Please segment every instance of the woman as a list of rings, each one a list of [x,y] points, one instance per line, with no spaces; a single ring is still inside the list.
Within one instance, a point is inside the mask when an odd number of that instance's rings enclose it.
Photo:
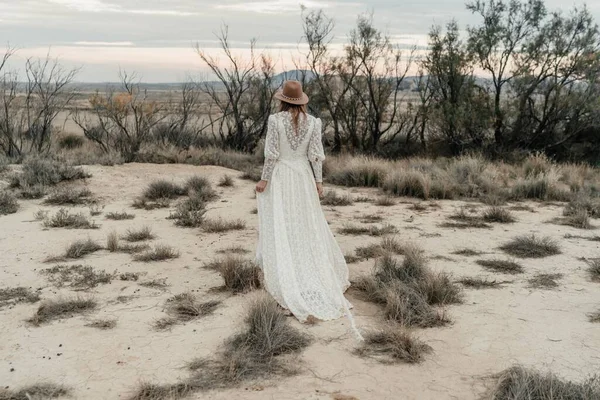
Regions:
[[[322,164],[325,158],[321,136],[322,125],[320,120],[307,114],[306,105],[309,100],[298,81],[287,81],[274,97],[281,101],[280,112],[269,117],[265,148],[265,160],[261,179],[256,186],[259,216],[259,241],[257,251],[257,261],[263,270],[265,287],[280,305],[288,310],[303,323],[310,319],[333,320],[345,315],[349,317],[355,333],[360,337],[349,310],[351,306],[343,294],[349,286],[348,269],[343,255],[330,230],[320,205],[319,197],[323,195]]]

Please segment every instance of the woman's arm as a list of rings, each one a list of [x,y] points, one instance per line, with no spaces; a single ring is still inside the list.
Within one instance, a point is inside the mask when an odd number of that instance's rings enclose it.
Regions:
[[[267,131],[265,142],[264,153],[265,160],[261,177],[261,181],[256,185],[256,191],[260,193],[264,191],[268,182],[271,178],[276,162],[279,157],[279,137],[276,126],[277,122],[274,116],[270,115],[268,120]]]
[[[316,183],[322,183],[323,179],[322,174],[322,168],[323,162],[325,158],[324,150],[322,140],[322,123],[320,119],[316,119],[314,129],[311,136],[308,149],[308,154],[309,160],[312,166]]]

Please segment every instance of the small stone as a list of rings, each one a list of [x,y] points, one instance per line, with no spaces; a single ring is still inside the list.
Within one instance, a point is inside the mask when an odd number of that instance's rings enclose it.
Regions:
[[[15,370],[16,369],[12,368],[11,367],[10,372],[14,372]]]

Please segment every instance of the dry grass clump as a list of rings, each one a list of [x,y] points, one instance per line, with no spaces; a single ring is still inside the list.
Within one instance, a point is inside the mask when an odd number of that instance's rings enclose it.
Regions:
[[[377,214],[367,214],[365,215],[361,215],[357,217],[358,220],[363,223],[373,223],[380,222],[384,219],[383,215]]]
[[[245,254],[250,252],[250,251],[240,246],[232,246],[217,250],[217,253],[224,254]]]
[[[15,213],[19,210],[19,205],[16,198],[8,191],[2,191],[0,194],[0,215],[6,215]]]
[[[482,278],[465,277],[457,281],[466,287],[476,289],[500,288],[503,282],[499,282],[495,280],[484,279]]]
[[[351,254],[345,254],[344,257],[347,264],[352,264],[358,262],[362,260],[361,258],[355,255]]]
[[[232,220],[226,220],[222,218],[217,218],[215,219],[205,219],[202,224],[202,228],[205,232],[210,233],[221,233],[230,231],[235,230],[242,230],[246,228],[246,224],[244,220],[240,219]]]
[[[95,309],[97,306],[97,302],[91,298],[59,298],[57,299],[44,301],[39,307],[37,311],[28,321],[29,322],[36,326],[50,322],[54,320],[73,317],[78,314],[83,314]]]
[[[142,198],[150,201],[154,201],[162,199],[173,199],[187,194],[187,188],[181,186],[169,181],[165,180],[155,180],[149,184],[142,194]]]
[[[521,366],[514,366],[496,375],[497,383],[491,394],[491,400],[570,400],[592,400],[600,398],[600,376],[594,376],[580,383],[563,380],[551,373],[544,374],[534,370],[527,369]]]
[[[72,166],[55,160],[39,157],[29,157],[23,162],[22,173],[14,177],[11,186],[24,188],[39,185],[48,186],[55,185],[61,182],[70,181],[89,178],[91,175],[87,174],[81,168]]]
[[[452,253],[452,254],[457,255],[461,255],[469,257],[474,256],[480,255],[483,253],[472,249],[464,248],[465,249],[460,249],[453,252]]]
[[[473,228],[491,228],[491,226],[484,222],[482,218],[476,215],[472,215],[468,214],[464,208],[462,208],[457,212],[447,217],[454,222],[445,222],[440,225],[441,227],[452,228],[464,229]]]
[[[449,275],[442,273],[434,273],[426,265],[427,260],[421,249],[412,245],[405,248],[405,256],[402,264],[390,255],[385,255],[375,263],[375,268],[372,275],[364,277],[355,283],[355,287],[362,291],[369,300],[384,305],[386,317],[403,325],[408,326],[430,327],[444,325],[450,321],[439,311],[431,305],[460,303],[462,299],[461,289],[451,281]]]
[[[53,205],[77,205],[93,203],[95,201],[93,197],[93,193],[89,189],[85,188],[76,188],[69,186],[65,186],[51,192],[48,197],[44,200],[44,204]]]
[[[554,219],[552,222],[562,225],[571,226],[580,229],[594,229],[594,226],[591,224],[589,215],[587,210],[583,209],[577,210],[564,217]]]
[[[511,199],[516,200],[527,200],[560,201],[568,201],[573,197],[569,190],[559,188],[555,179],[550,175],[537,175],[518,180],[511,189],[510,194]]]
[[[63,386],[50,383],[40,383],[24,387],[17,390],[11,390],[7,388],[0,388],[0,400],[45,400],[54,399],[62,397],[67,397],[71,395],[71,390]]]
[[[334,167],[332,171],[328,175],[328,181],[335,185],[353,187],[379,187],[383,182],[387,174],[387,167],[386,163],[379,160],[365,157],[354,157],[344,162],[339,162],[333,165],[327,161],[327,167]]]
[[[378,226],[361,226],[346,224],[339,230],[339,233],[347,235],[364,235],[375,236],[377,237],[397,233],[398,229],[394,226],[390,224],[386,224],[380,227]]]
[[[162,208],[168,208],[170,205],[170,199],[159,199],[155,201],[150,201],[144,198],[138,197],[140,198],[135,199],[132,205],[133,208],[140,209],[148,210],[148,211],[157,209]]]
[[[70,150],[82,147],[85,143],[87,137],[76,134],[64,134],[58,138],[57,143],[60,149],[68,149]]]
[[[374,204],[378,206],[384,207],[388,207],[396,205],[396,203],[392,197],[388,196],[383,196],[385,197],[380,197],[376,200]]]
[[[187,190],[191,197],[197,197],[206,202],[208,202],[216,199],[218,196],[212,187],[211,183],[206,178],[199,176],[193,176],[187,180],[184,186]]]
[[[354,204],[353,200],[351,196],[347,194],[342,196],[338,195],[336,191],[332,190],[326,191],[321,201],[321,205],[334,206],[349,206]]]
[[[179,252],[170,246],[166,245],[157,245],[154,249],[143,252],[144,253],[134,255],[134,260],[142,262],[151,262],[164,261],[177,258],[181,255]]]
[[[224,175],[220,180],[218,184],[219,187],[232,187],[234,186],[234,182],[233,178],[229,175]]]
[[[115,328],[117,324],[117,320],[111,319],[97,319],[85,325],[85,326],[95,328],[95,329],[106,330],[114,329]]]
[[[256,182],[262,179],[262,172],[260,168],[252,167],[250,167],[242,171],[244,172],[240,175],[240,179],[252,181]]]
[[[400,326],[389,325],[380,330],[369,332],[364,336],[365,341],[356,350],[357,354],[364,357],[377,357],[381,362],[388,363],[395,363],[399,362],[416,363],[423,361],[425,355],[434,351],[431,347],[415,337],[413,333]]]
[[[153,289],[157,289],[162,290],[169,286],[166,282],[166,279],[154,279],[152,280],[139,283],[140,286]]]
[[[226,340],[221,350],[214,359],[197,359],[188,364],[192,373],[191,377],[180,383],[165,385],[143,384],[129,400],[164,399],[181,399],[197,392],[236,387],[246,381],[271,379],[277,376],[291,376],[298,373],[298,361],[295,356],[310,344],[310,338],[289,325],[288,320],[276,302],[265,294],[253,301],[245,319],[245,326],[241,332]]]
[[[46,260],[48,262],[59,261],[67,259],[79,259],[102,249],[104,248],[101,245],[89,238],[85,240],[78,240],[69,245],[66,250],[63,257],[53,257]]]
[[[12,306],[19,303],[34,303],[40,300],[40,296],[37,292],[33,292],[30,288],[22,287],[16,287],[12,288],[6,288],[0,289],[0,309],[6,306]]]
[[[165,306],[165,310],[170,317],[156,321],[155,328],[158,329],[165,329],[175,324],[186,322],[212,314],[220,304],[220,301],[216,301],[200,302],[196,296],[190,293],[185,293],[174,296],[168,299]]]
[[[510,211],[501,207],[496,206],[492,206],[484,211],[482,218],[485,222],[494,223],[512,223],[516,222],[516,219]]]
[[[122,212],[110,212],[105,214],[105,218],[111,220],[131,220],[135,218],[135,215],[124,211]]]
[[[175,225],[188,228],[201,226],[205,222],[206,204],[206,200],[195,191],[190,197],[178,205],[176,209],[168,218],[175,220]]]
[[[563,274],[557,273],[553,274],[543,273],[539,273],[533,277],[528,280],[529,286],[533,288],[537,288],[550,289],[558,287],[559,285],[557,281],[563,277]]]
[[[600,218],[600,199],[594,198],[589,197],[591,196],[579,195],[572,200],[568,203],[563,211],[563,215],[567,217],[576,215],[584,211],[585,211],[590,218]]]
[[[514,261],[508,260],[504,260],[494,259],[492,260],[476,260],[477,264],[483,267],[488,270],[495,272],[509,274],[520,274],[524,272],[522,265]]]
[[[105,271],[96,271],[91,266],[77,265],[58,265],[41,271],[42,274],[46,275],[49,281],[57,287],[67,286],[77,290],[86,290],[96,287],[101,284],[110,284],[115,275],[108,273]]]
[[[119,279],[122,281],[138,281],[140,274],[138,273],[128,272],[124,272],[126,273],[122,273],[119,275]]]
[[[152,232],[151,228],[149,226],[145,226],[137,229],[131,229],[127,230],[125,235],[121,239],[131,242],[138,242],[151,240],[155,238],[155,236]]]
[[[383,190],[394,195],[399,196],[414,197],[422,199],[430,199],[430,189],[431,183],[430,179],[421,172],[416,170],[405,170],[396,172],[386,178],[382,185]]]
[[[234,293],[242,293],[261,288],[261,270],[256,264],[248,260],[238,256],[230,256],[232,255],[217,259],[205,265],[204,267],[218,272],[224,280],[224,284],[223,288]]]
[[[513,256],[521,258],[542,258],[560,254],[561,252],[560,248],[556,241],[548,237],[538,237],[532,234],[528,236],[520,236],[501,246],[500,249]]]
[[[396,239],[392,237],[384,237],[381,242],[359,247],[355,249],[355,254],[360,260],[366,259],[375,258],[383,256],[387,254],[396,254],[400,255],[405,253],[405,245],[401,243]]]
[[[83,213],[70,213],[66,208],[62,208],[52,216],[43,218],[43,226],[47,228],[55,228],[78,229],[98,229],[99,227],[96,223]]]
[[[30,200],[35,199],[39,199],[43,198],[46,194],[46,187],[42,185],[36,185],[32,186],[26,186],[21,188],[18,193],[20,198]]]
[[[598,311],[590,313],[588,315],[589,322],[596,323],[600,323],[600,310],[598,310]]]
[[[596,282],[600,282],[600,259],[594,259],[588,261],[588,272],[592,280]]]

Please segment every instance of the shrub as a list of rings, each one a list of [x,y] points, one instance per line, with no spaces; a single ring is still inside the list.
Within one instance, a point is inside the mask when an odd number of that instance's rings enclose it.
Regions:
[[[513,256],[523,258],[541,258],[559,254],[561,253],[559,245],[552,239],[548,237],[539,238],[533,234],[529,236],[520,236],[507,243],[500,247],[500,249]]]
[[[239,219],[233,220],[227,220],[220,218],[215,219],[205,219],[202,224],[202,228],[205,232],[212,233],[221,233],[233,230],[242,230],[246,228],[246,224],[244,220]]]
[[[90,298],[72,298],[70,299],[61,298],[57,299],[44,301],[39,307],[36,313],[27,321],[36,326],[50,322],[57,319],[68,318],[72,317],[78,314],[89,312],[97,307],[96,301]]]
[[[350,195],[339,196],[336,191],[330,190],[326,192],[321,200],[321,204],[331,206],[349,206],[353,204],[353,201]]]
[[[19,210],[19,205],[16,199],[12,194],[7,191],[2,191],[0,194],[0,215],[6,215],[15,213]]]
[[[206,201],[203,196],[196,193],[193,193],[190,197],[178,205],[176,209],[168,218],[175,220],[175,225],[183,227],[199,227],[204,223],[206,210]]]
[[[212,201],[218,197],[216,193],[213,189],[210,183],[206,178],[199,176],[193,176],[186,181],[185,188],[190,192],[194,192],[193,196],[205,201]]]
[[[147,226],[142,227],[136,230],[128,229],[126,234],[121,238],[129,242],[137,242],[151,240],[155,238],[154,234],[152,232],[151,228]]]
[[[49,228],[85,229],[99,229],[98,225],[83,213],[74,213],[72,214],[66,209],[61,208],[58,212],[51,217],[44,217],[43,222],[44,227]]]
[[[422,361],[425,355],[433,351],[431,347],[415,337],[411,332],[400,326],[388,326],[381,330],[370,332],[366,334],[364,343],[357,349],[356,353],[361,356],[385,356],[384,361],[416,363]]]
[[[124,212],[110,212],[105,215],[105,218],[111,220],[130,220],[135,218],[135,215],[122,211]]]
[[[171,182],[164,180],[156,180],[149,184],[143,193],[142,198],[149,201],[154,201],[164,199],[173,199],[186,194],[186,188],[180,186]]]
[[[501,207],[493,206],[484,211],[483,216],[483,220],[487,222],[494,223],[492,222],[501,223],[512,223],[516,221],[516,219],[511,212]]]
[[[67,134],[59,138],[58,144],[61,149],[70,149],[68,150],[79,148],[83,146],[85,142],[85,137],[79,135],[73,134]]]
[[[559,379],[558,377],[550,373],[545,374],[519,366],[514,366],[504,371],[497,375],[497,383],[492,395],[491,400],[541,399],[539,400],[552,399],[556,399],[591,400],[600,398],[600,377],[596,376],[583,381],[582,383],[576,383]]]
[[[261,272],[259,267],[252,262],[243,258],[234,256],[227,256],[227,257],[215,260],[204,266],[206,268],[217,271],[224,280],[224,288],[234,293],[242,293],[257,289],[261,287]]]
[[[524,272],[522,265],[516,262],[507,260],[501,260],[496,259],[492,260],[477,260],[477,264],[478,264],[486,269],[496,272],[504,273],[509,274],[520,274]]]
[[[31,157],[26,159],[23,165],[23,170],[22,174],[18,176],[17,181],[12,185],[22,187],[41,185],[55,185],[61,182],[88,178],[91,176],[78,167],[74,167],[54,160],[38,157]]]
[[[88,189],[79,189],[71,187],[65,187],[52,191],[50,194],[44,201],[45,204],[54,205],[75,205],[86,204],[94,201],[92,192]]]
[[[233,178],[229,175],[224,175],[220,180],[218,186],[221,187],[232,187],[234,186],[234,182]]]
[[[148,251],[134,256],[135,261],[147,262],[158,261],[164,261],[180,257],[180,253],[171,247],[166,245],[158,245],[153,249]]]
[[[77,259],[82,258],[87,255],[93,253],[102,249],[103,247],[99,244],[88,238],[87,240],[78,240],[69,245],[65,253],[65,258],[72,259]]]

